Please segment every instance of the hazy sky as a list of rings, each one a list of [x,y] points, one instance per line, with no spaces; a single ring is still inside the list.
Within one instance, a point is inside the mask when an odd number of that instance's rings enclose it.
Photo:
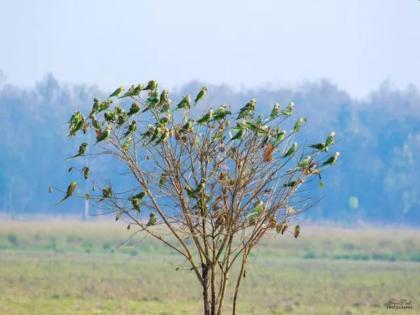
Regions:
[[[277,86],[294,86],[308,80],[328,78],[355,96],[363,96],[387,79],[398,88],[413,83],[420,87],[420,0],[305,0],[203,1],[195,0],[157,1],[47,0],[0,0],[0,68],[10,83],[29,86],[49,71],[64,82],[95,84],[102,88],[110,89],[116,86],[154,78],[168,86],[178,86],[195,78],[213,83],[227,83],[236,87]]]

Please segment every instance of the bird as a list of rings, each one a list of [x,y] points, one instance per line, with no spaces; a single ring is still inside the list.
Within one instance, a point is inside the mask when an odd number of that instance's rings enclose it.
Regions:
[[[86,167],[86,166],[82,168],[82,173],[85,179],[88,179],[90,172],[90,171],[89,167]]]
[[[98,98],[94,98],[93,106],[92,107],[91,111],[89,115],[89,117],[93,117],[91,116],[98,112],[100,103]]]
[[[335,140],[335,133],[333,130],[327,137],[325,143],[325,144],[327,147],[333,145]]]
[[[205,124],[209,123],[212,119],[213,117],[213,113],[214,113],[212,109],[211,108],[208,112],[199,119],[197,121],[198,124]]]
[[[311,156],[307,156],[301,160],[298,164],[299,167],[303,168],[307,168],[310,164],[312,160],[312,157]]]
[[[157,89],[158,85],[158,82],[154,80],[151,80],[147,83],[146,87],[142,88],[145,90],[153,90]]]
[[[256,99],[252,98],[244,107],[241,108],[239,113],[237,119],[247,118],[247,117],[251,116],[254,111],[256,107]]]
[[[294,229],[294,237],[297,238],[299,236],[300,232],[300,225],[296,225]]]
[[[114,122],[115,120],[115,115],[114,113],[110,111],[106,111],[104,114],[104,119],[108,122]]]
[[[265,211],[265,206],[263,201],[256,201],[255,203],[254,201],[253,207],[247,217],[251,225],[255,224],[255,220]]]
[[[131,106],[129,110],[128,115],[129,116],[133,115],[139,112],[140,110],[140,105],[138,103],[134,102]]]
[[[298,119],[295,124],[293,130],[295,132],[299,132],[301,129],[302,125],[306,122],[306,118],[302,118],[302,117]]]
[[[295,142],[286,152],[283,156],[283,158],[291,157],[296,151],[298,147],[298,144]]]
[[[291,116],[293,114],[295,105],[293,102],[290,102],[287,106],[283,111],[282,114],[286,116]]]
[[[108,187],[103,188],[102,190],[102,194],[104,198],[103,199],[107,198],[111,198],[113,194],[112,189],[109,185]]]
[[[310,147],[320,151],[327,151],[327,147],[328,148],[324,143],[318,143],[308,146]]]
[[[149,217],[149,221],[146,224],[146,226],[152,226],[156,224],[157,222],[157,217],[155,213],[150,213]]]
[[[137,130],[137,126],[136,121],[133,120],[129,125],[127,130],[124,135],[124,137],[126,137],[130,134],[136,131]]]
[[[124,151],[128,151],[132,143],[133,138],[130,136],[128,136],[124,141],[123,146],[122,144],[122,148]]]
[[[133,209],[134,209],[139,212],[140,212],[140,199],[136,198],[132,197],[134,198],[131,198],[131,203],[133,207]]]
[[[122,86],[119,87],[111,93],[109,97],[117,97],[123,92],[125,88]]]
[[[270,115],[270,119],[272,120],[278,117],[280,113],[280,105],[279,103],[275,103],[272,110]]]
[[[227,115],[231,115],[232,114],[231,111],[229,111],[226,105],[221,105],[218,109],[214,111],[213,116],[213,120],[218,121],[224,119]]]
[[[112,102],[112,99],[107,99],[109,100],[106,100],[100,103],[99,107],[98,112],[101,112],[108,109],[110,106]]]
[[[57,203],[58,204],[62,203],[64,201],[68,198],[73,195],[76,190],[78,185],[77,182],[73,181],[69,184],[69,185],[67,189],[66,194],[62,200]]]
[[[69,123],[69,136],[73,136],[76,135],[77,131],[81,130],[83,127],[85,123],[85,119],[83,115],[79,112],[77,112],[72,115],[70,120]]]
[[[95,130],[99,130],[101,127],[101,126],[95,115],[96,114],[92,114],[90,117],[92,125]]]
[[[171,103],[170,99],[169,98],[169,91],[164,89],[160,95],[159,100],[159,105],[162,106],[161,112],[167,112],[169,111],[169,107]]]
[[[87,149],[88,145],[88,144],[84,142],[79,146],[78,153],[66,159],[66,160],[82,156],[86,154]]]
[[[335,164],[337,160],[340,155],[340,152],[336,152],[335,154],[331,156],[325,161],[324,162],[322,165],[324,166],[331,165]]]
[[[180,132],[183,133],[191,132],[193,128],[193,121],[190,119],[181,127]]]
[[[285,138],[286,134],[286,130],[282,130],[278,129],[275,131],[274,140],[274,145],[277,145],[281,143]]]
[[[179,104],[178,102],[177,108],[182,109],[180,108],[185,109],[190,109],[191,107],[191,99],[190,95],[185,95],[187,96],[184,96],[182,100],[181,100]]]
[[[206,94],[208,89],[206,88],[208,87],[202,87],[200,91],[198,93],[194,101],[195,105],[196,104],[202,99],[203,99]]]
[[[97,134],[97,138],[96,136],[97,143],[98,143],[107,139],[110,135],[111,131],[111,127],[109,125],[105,130],[101,132],[100,130]]]

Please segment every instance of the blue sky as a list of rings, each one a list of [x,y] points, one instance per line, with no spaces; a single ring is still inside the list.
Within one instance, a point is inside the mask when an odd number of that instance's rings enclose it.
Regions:
[[[387,79],[396,87],[403,87],[412,83],[420,87],[420,0],[314,0],[204,1],[193,0],[163,1],[120,1],[98,0],[46,1],[0,0],[0,67],[9,83],[30,87],[48,71],[64,82],[93,84],[105,89],[155,78],[167,86],[176,87],[195,78],[212,83],[226,83],[235,87],[284,86],[293,87],[306,81],[327,78],[357,97],[363,97]]]

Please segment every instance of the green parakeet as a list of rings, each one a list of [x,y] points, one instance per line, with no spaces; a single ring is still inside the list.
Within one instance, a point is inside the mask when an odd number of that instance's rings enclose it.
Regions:
[[[327,137],[325,143],[325,144],[327,147],[333,145],[335,140],[335,133],[333,130]]]
[[[299,145],[295,142],[286,152],[283,156],[283,158],[285,158],[293,156],[296,151],[297,151],[298,146]]]
[[[272,120],[276,118],[280,115],[280,105],[279,103],[275,103],[272,110],[270,115],[270,119]]]
[[[109,185],[108,187],[103,188],[102,190],[102,194],[105,200],[106,197],[107,198],[111,198],[113,194],[112,189]]]
[[[320,151],[324,151],[325,150],[326,152],[327,146],[323,143],[318,143],[316,144],[310,145],[310,147]]]
[[[67,189],[66,194],[62,200],[57,203],[58,204],[62,203],[64,201],[68,198],[73,195],[76,190],[78,185],[77,182],[74,181],[70,183]]]
[[[158,82],[154,80],[152,80],[148,82],[146,86],[145,88],[144,86],[144,90],[155,90],[158,86]]]
[[[124,87],[123,86],[119,86],[121,87],[118,87],[115,91],[111,93],[109,97],[117,97],[124,91]]]
[[[227,115],[231,115],[232,114],[231,111],[228,110],[227,106],[223,105],[221,105],[218,109],[214,111],[213,115],[213,119],[216,121],[218,121],[224,119]]]
[[[278,129],[279,130],[276,130],[274,138],[275,138],[274,143],[274,145],[277,145],[281,143],[285,138],[286,134],[286,130],[282,130]]]
[[[252,115],[255,110],[256,106],[256,99],[251,99],[245,106],[241,108],[239,113],[237,119],[247,118]]]
[[[126,137],[130,134],[136,131],[137,130],[137,126],[136,121],[133,120],[129,125],[127,130],[124,135],[124,137]]]
[[[111,128],[109,125],[105,130],[101,132],[100,130],[97,134],[96,140],[97,140],[96,142],[98,143],[105,140],[110,136],[111,132]]]
[[[202,98],[203,99],[207,92],[207,87],[202,87],[198,94],[197,94],[195,99],[194,102],[195,103],[199,102]]]
[[[336,152],[336,153],[327,159],[322,165],[326,166],[327,165],[331,165],[335,164],[337,160],[340,155],[340,152]]]
[[[134,102],[131,106],[129,110],[128,115],[129,116],[133,115],[139,112],[140,110],[140,105],[138,103]]]
[[[301,128],[306,121],[306,119],[301,117],[301,118],[298,119],[295,124],[293,130],[294,132],[298,132],[302,129]]]
[[[83,143],[79,146],[78,153],[66,159],[70,159],[78,157],[85,155],[87,150],[88,145],[87,143]]]
[[[85,179],[88,179],[90,172],[90,171],[89,167],[86,167],[86,166],[82,168],[82,173]]]
[[[213,113],[214,113],[212,109],[211,108],[208,112],[199,119],[197,121],[198,124],[206,124],[210,122],[213,118]]]
[[[303,168],[307,168],[310,164],[312,160],[312,157],[311,156],[307,156],[301,160],[298,165],[299,167]]]
[[[186,97],[185,95],[179,104],[178,102],[177,108],[182,109],[180,108],[185,109],[190,109],[191,107],[191,99],[190,95],[186,95]]]
[[[99,100],[98,98],[94,98],[93,107],[92,105],[91,113],[90,111],[89,117],[93,117],[91,116],[98,112],[100,104]]]
[[[296,225],[294,229],[294,237],[297,238],[299,236],[300,232],[300,225]]]
[[[283,111],[282,114],[286,116],[291,116],[293,114],[295,105],[293,102],[290,102],[287,106]]]
[[[104,114],[104,119],[108,122],[115,122],[115,115],[114,113],[110,111],[106,111]]]
[[[180,130],[181,133],[184,133],[191,132],[193,128],[193,121],[189,119],[182,127]]]
[[[147,226],[152,226],[156,224],[157,222],[157,217],[155,213],[150,213],[149,220],[146,225]]]
[[[93,114],[90,116],[92,125],[95,130],[100,130],[101,126],[95,115],[96,114]]]

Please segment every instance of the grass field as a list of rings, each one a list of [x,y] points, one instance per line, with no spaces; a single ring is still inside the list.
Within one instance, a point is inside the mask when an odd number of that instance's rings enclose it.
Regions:
[[[179,257],[152,240],[139,236],[121,248],[117,246],[130,235],[123,225],[111,222],[46,221],[42,222],[1,221],[0,226],[0,315],[40,314],[142,314],[146,315],[191,314],[201,314],[200,290],[192,273],[186,270],[174,271],[184,263]],[[304,227],[302,237],[296,240],[290,236],[274,236],[264,242],[252,257],[240,296],[240,314],[381,314],[420,314],[420,231],[412,230],[374,229],[345,229],[325,227]],[[404,298],[412,302],[413,310],[387,310],[383,304],[392,298]]]

